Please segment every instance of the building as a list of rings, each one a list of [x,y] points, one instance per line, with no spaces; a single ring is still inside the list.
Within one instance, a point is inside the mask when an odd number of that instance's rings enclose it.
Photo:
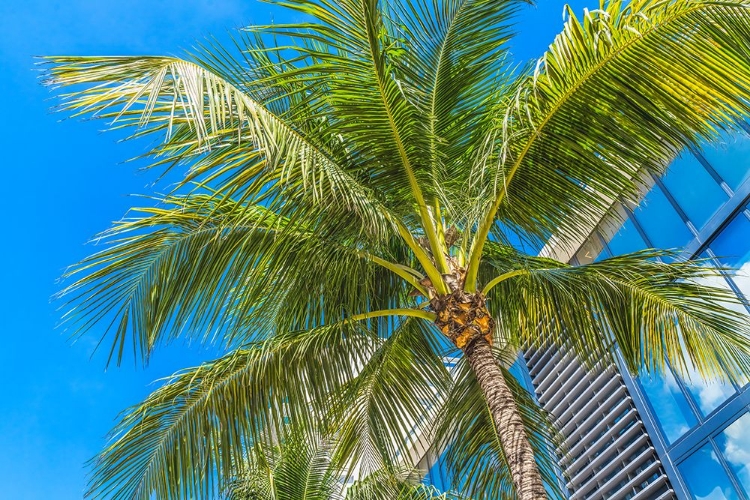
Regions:
[[[750,500],[750,384],[705,383],[697,378],[682,380],[670,372],[660,378],[634,378],[621,366],[600,365],[588,371],[567,352],[529,349],[522,359],[528,371],[524,376],[531,383],[541,405],[552,413],[564,438],[568,452],[559,460],[568,477],[566,488],[572,500],[740,499]],[[750,136],[739,134],[681,155],[661,178],[648,179],[653,183],[638,206],[616,206],[624,223],[615,225],[606,218],[574,252],[548,247],[544,252],[575,264],[585,264],[605,257],[650,247],[680,249],[682,258],[706,258],[713,263],[740,269],[736,276],[726,276],[720,284],[750,299]],[[439,458],[428,454],[423,463],[430,470],[428,479],[440,486]]]

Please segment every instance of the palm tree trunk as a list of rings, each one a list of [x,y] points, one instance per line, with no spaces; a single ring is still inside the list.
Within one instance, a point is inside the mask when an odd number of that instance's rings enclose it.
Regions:
[[[484,338],[478,337],[464,348],[464,352],[477,379],[490,410],[495,428],[503,448],[513,480],[518,500],[538,500],[547,498],[540,473],[520,415],[517,409],[514,398],[492,353],[489,343]]]

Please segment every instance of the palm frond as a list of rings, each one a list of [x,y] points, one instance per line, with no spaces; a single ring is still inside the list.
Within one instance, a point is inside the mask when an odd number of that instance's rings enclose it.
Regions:
[[[137,209],[135,216],[121,221],[102,235],[109,247],[74,266],[67,276],[81,276],[61,293],[68,299],[66,321],[78,336],[102,321],[108,321],[113,338],[110,359],[122,360],[128,338],[132,339],[133,349],[145,360],[155,346],[182,336],[234,345],[276,331],[285,331],[319,325],[352,314],[394,306],[393,300],[400,296],[406,304],[407,295],[421,275],[402,264],[398,266],[368,252],[366,246],[343,220],[335,219],[312,221],[303,217],[286,218],[262,206],[240,203],[213,193],[165,197],[157,207]],[[407,249],[396,239],[390,250],[398,263],[408,262]]]
[[[511,22],[523,2],[519,1],[454,0],[442,2],[417,0],[410,2],[388,4],[388,14],[403,46],[403,56],[394,60],[404,94],[416,109],[419,117],[419,134],[426,137],[427,141],[416,143],[415,147],[428,147],[419,154],[428,160],[432,177],[444,208],[449,211],[453,221],[461,222],[469,203],[463,199],[467,192],[468,171],[493,123],[494,117],[492,111],[507,90],[507,81],[511,78],[509,66],[506,62],[507,42],[513,34]]]
[[[344,322],[309,330],[280,334],[265,342],[253,344],[233,352],[215,361],[176,374],[142,403],[128,410],[113,432],[112,442],[94,461],[89,494],[95,498],[149,499],[154,495],[159,498],[205,498],[224,490],[244,458],[248,447],[272,434],[281,436],[287,419],[306,429],[315,429],[328,410],[329,395],[353,379],[383,342],[375,331],[362,323]]]
[[[571,266],[543,259],[525,256],[514,265],[497,264],[507,278],[497,282],[489,294],[490,309],[498,316],[503,335],[515,340],[515,345],[567,345],[584,360],[607,354],[615,340],[632,372],[663,372],[667,363],[680,374],[688,376],[695,370],[703,377],[743,379],[750,374],[750,326],[745,315],[730,308],[741,300],[730,290],[709,284],[712,279],[721,278],[721,270],[698,261],[660,261],[675,256],[667,251],[648,250],[611,258],[583,266]]]
[[[288,429],[272,444],[268,442],[260,442],[251,447],[244,461],[240,464],[236,479],[230,483],[226,496],[227,500],[330,500],[343,499],[344,484],[341,480],[341,472],[333,464],[331,458],[332,443],[319,434],[290,424]]]
[[[185,165],[190,168],[179,185],[197,181],[208,183],[228,195],[253,199],[283,199],[286,207],[296,207],[301,203],[344,209],[358,213],[366,230],[374,234],[388,229],[387,213],[369,190],[347,172],[346,167],[318,140],[312,139],[251,97],[242,82],[243,70],[241,63],[232,59],[228,52],[214,47],[218,54],[212,59],[205,53],[200,61],[214,64],[209,68],[192,61],[167,57],[48,57],[48,84],[54,86],[86,86],[64,96],[63,109],[74,112],[76,116],[85,114],[110,120],[110,127],[116,129],[134,129],[134,138],[155,133],[164,135],[164,142],[145,155],[153,160],[153,166]]]
[[[433,342],[434,331],[426,322],[413,318],[409,318],[392,327],[393,333],[369,359],[355,379],[348,382],[336,396],[338,400],[331,420],[336,427],[338,445],[337,454],[348,470],[356,469],[365,474],[383,468],[392,470],[411,460],[406,454],[430,429],[450,381],[448,372],[441,358],[437,354],[438,348]]]
[[[405,92],[397,61],[405,52],[392,19],[388,16],[383,3],[376,0],[289,0],[278,2],[310,17],[311,22],[288,25],[263,26],[256,29],[289,37],[299,45],[295,48],[314,62],[299,70],[309,79],[318,78],[326,88],[325,99],[330,106],[331,125],[345,140],[360,169],[366,169],[371,173],[369,185],[416,210],[419,226],[426,236],[441,272],[447,272],[441,257],[444,251],[439,241],[426,199],[435,192],[427,163],[419,153],[429,149],[417,110]]]
[[[413,471],[404,470],[393,472],[386,469],[381,469],[354,483],[346,492],[346,500],[459,500],[463,497],[450,492],[441,492],[431,486],[415,483],[413,479],[414,475]]]
[[[497,125],[496,156],[493,200],[478,231],[469,276],[475,279],[484,239],[497,221],[544,240],[553,233],[572,234],[589,230],[618,198],[637,201],[641,172],[661,173],[682,149],[715,136],[718,131],[730,129],[750,112],[750,5],[741,0],[720,2],[698,0],[614,2],[602,2],[597,10],[586,10],[579,21],[568,8],[566,25],[533,71],[527,74]]]

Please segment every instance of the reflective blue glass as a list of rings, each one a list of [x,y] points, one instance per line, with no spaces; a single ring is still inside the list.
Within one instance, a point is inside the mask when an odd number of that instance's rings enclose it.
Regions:
[[[698,373],[694,373],[690,380],[685,380],[684,382],[687,389],[691,394],[696,404],[704,416],[707,416],[717,408],[725,401],[735,393],[735,390],[731,383],[718,381],[705,381]]]
[[[509,370],[512,375],[530,394],[534,394],[534,389],[530,382],[529,378],[526,375],[526,371],[527,369],[524,360],[519,356]]]
[[[544,238],[540,239],[523,234],[523,232],[517,229],[512,228],[505,224],[498,224],[496,230],[498,234],[495,236],[514,248],[530,255],[536,255],[540,252],[544,245],[544,242],[549,238]]]
[[[737,273],[732,279],[743,293],[750,298],[750,221],[744,212],[738,214],[721,232],[711,244],[711,248],[722,264],[738,269]]]
[[[699,231],[728,199],[727,195],[708,173],[695,156],[690,153],[686,153],[672,163],[662,180],[664,184],[693,224]]]
[[[723,431],[715,440],[715,441],[728,464],[732,469],[744,492],[750,496],[750,413],[746,413]]]
[[[444,492],[449,486],[447,478],[447,473],[442,459],[438,458],[427,473],[423,482],[426,484],[432,485]]]
[[[639,234],[632,221],[628,219],[624,223],[619,230],[609,242],[608,246],[613,255],[618,255],[633,252],[647,248],[647,245]]]
[[[719,461],[710,443],[707,443],[678,466],[692,496],[695,500],[734,500],[739,498],[738,494],[732,485],[726,471]]]
[[[645,197],[639,206],[634,212],[635,217],[654,247],[665,249],[681,248],[693,239],[693,235],[678,214],[660,187],[656,184]]]
[[[702,154],[711,165],[721,176],[728,185],[734,190],[750,177],[750,138],[744,134],[724,135],[720,140],[706,146],[701,152]]]
[[[667,372],[662,376],[654,375],[650,377],[640,377],[640,383],[653,409],[656,417],[668,442],[672,443],[696,425],[698,421],[674,377],[671,372]]]

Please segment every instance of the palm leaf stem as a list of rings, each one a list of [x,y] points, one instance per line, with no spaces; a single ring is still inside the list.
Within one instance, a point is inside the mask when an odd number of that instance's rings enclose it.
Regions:
[[[373,63],[373,68],[376,74],[378,84],[378,88],[396,145],[413,195],[417,204],[422,225],[428,238],[435,262],[439,271],[444,275],[449,272],[444,256],[444,245],[440,244],[435,226],[433,224],[426,202],[407,154],[406,148],[396,125],[392,107],[387,96],[385,82],[389,76],[383,72],[382,55],[378,50],[379,45],[377,29],[373,17],[377,11],[377,7],[373,6],[371,1],[362,0],[361,4]]]
[[[392,316],[404,316],[415,317],[432,321],[434,321],[436,317],[435,313],[427,311],[409,308],[395,308],[393,309],[389,309],[374,311],[353,315],[348,318],[351,321],[360,321],[377,317]]]
[[[525,269],[518,269],[516,270],[507,272],[498,276],[493,279],[486,285],[482,291],[482,293],[486,295],[493,287],[505,280],[521,275],[530,273]]]
[[[361,255],[362,255],[367,259],[391,271],[406,281],[426,297],[427,295],[427,289],[419,283],[418,277],[415,273],[416,271],[407,266],[400,265],[362,251]]]
[[[426,273],[430,279],[437,292],[443,294],[448,294],[448,289],[444,282],[440,272],[429,256],[422,248],[407,228],[399,221],[395,221],[400,235],[406,244],[411,248],[419,262],[421,263]]]

